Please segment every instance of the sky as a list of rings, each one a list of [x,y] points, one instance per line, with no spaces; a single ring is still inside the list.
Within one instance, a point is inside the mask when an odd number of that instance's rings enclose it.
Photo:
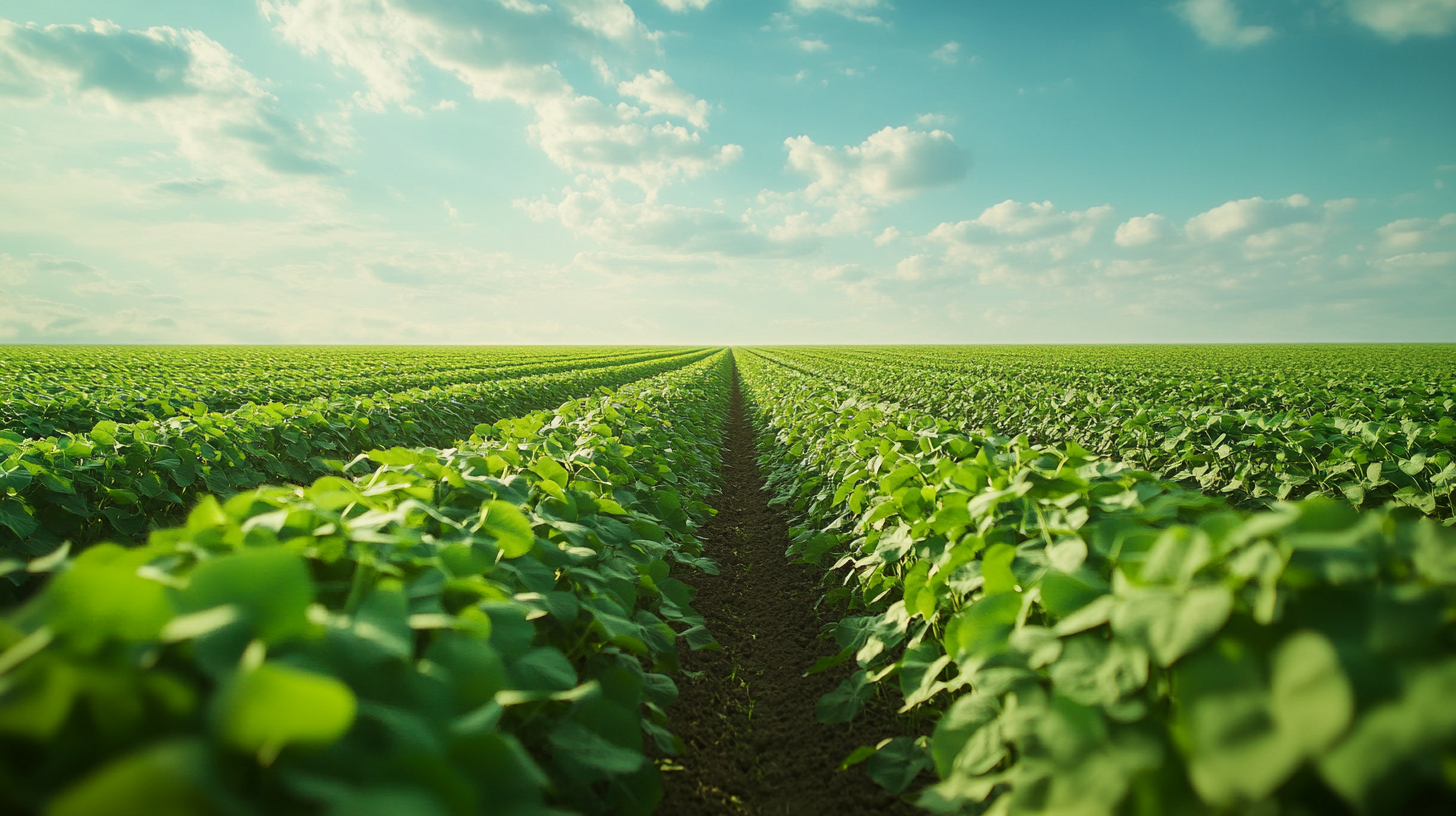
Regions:
[[[190,0],[0,0],[0,343],[964,343],[1456,341],[1456,0],[1021,0]]]

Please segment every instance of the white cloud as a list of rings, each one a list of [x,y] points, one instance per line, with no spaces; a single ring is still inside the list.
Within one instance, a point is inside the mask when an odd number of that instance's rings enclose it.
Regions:
[[[807,14],[819,11],[832,12],[848,18],[864,22],[877,23],[883,22],[881,18],[871,13],[877,10],[890,8],[889,3],[882,0],[791,0],[791,7],[797,14]]]
[[[1452,275],[1456,275],[1456,251],[1444,251],[1407,253],[1371,260],[1368,265],[1382,275],[1381,279],[1371,282],[1386,285],[1408,285],[1416,280],[1442,279],[1449,281]]]
[[[1211,45],[1233,48],[1240,48],[1263,42],[1273,35],[1273,29],[1267,26],[1245,26],[1240,24],[1240,12],[1232,0],[1184,0],[1175,7],[1178,13],[1189,23],[1200,38]]]
[[[961,45],[955,41],[949,41],[931,53],[932,58],[947,65],[955,65],[960,59],[959,53],[961,49]]]
[[[874,240],[875,246],[884,246],[893,242],[901,236],[900,230],[893,226],[887,226]]]
[[[954,118],[940,113],[928,113],[919,115],[915,118],[918,124],[934,127],[944,126],[950,124]]]
[[[946,131],[917,131],[902,127],[885,127],[859,145],[840,148],[819,145],[806,135],[784,140],[789,151],[788,167],[812,179],[800,195],[809,202],[836,210],[829,232],[847,232],[865,227],[871,210],[907,199],[924,190],[957,182],[966,176],[967,158]],[[807,226],[806,219],[800,219],[800,226]]]
[[[1433,240],[1440,234],[1448,230],[1456,230],[1456,213],[1449,213],[1437,219],[1417,218],[1403,219],[1388,223],[1376,230],[1383,247],[1390,251],[1408,252]]]
[[[634,98],[650,106],[647,115],[661,115],[681,117],[696,127],[706,129],[709,106],[707,102],[678,87],[669,75],[660,70],[652,69],[647,74],[639,75],[632,80],[621,83],[618,88],[619,95]]]
[[[763,233],[747,216],[736,217],[718,210],[670,205],[655,202],[629,203],[616,198],[606,186],[599,183],[582,190],[570,188],[563,190],[561,201],[553,203],[547,198],[515,201],[515,205],[537,221],[557,220],[578,235],[584,235],[609,244],[667,249],[679,253],[711,253],[739,257],[801,254],[815,247],[814,241],[802,236],[779,237]]]
[[[1117,227],[1115,234],[1115,242],[1120,246],[1127,248],[1147,245],[1156,241],[1163,237],[1167,230],[1168,223],[1166,218],[1157,214],[1149,214],[1145,216],[1135,216]]]
[[[774,204],[762,214],[778,214],[784,218],[769,234],[784,241],[851,233],[869,227],[876,211],[932,187],[954,183],[966,175],[966,161],[950,134],[940,131],[913,131],[905,127],[886,127],[857,146],[838,148],[818,145],[807,135],[784,140],[789,152],[787,167],[811,178],[804,189],[785,195],[764,192],[759,199]],[[827,220],[812,212],[791,212],[787,210],[799,200],[830,211]]]
[[[177,153],[187,159],[210,187],[255,191],[267,187],[308,185],[341,171],[332,159],[348,136],[321,123],[310,127],[281,111],[277,98],[224,47],[200,32],[161,27],[129,32],[109,22],[93,21],[91,25],[19,25],[0,19],[0,96],[9,96],[20,104],[44,104],[50,98],[80,104],[82,110],[125,118],[161,130],[175,140]]]
[[[656,49],[660,35],[647,29],[622,0],[554,0],[552,4],[434,2],[430,0],[381,0],[366,5],[334,0],[263,0],[260,7],[284,37],[307,53],[326,53],[336,64],[349,66],[361,73],[369,89],[359,101],[380,110],[386,103],[402,104],[414,94],[416,62],[427,63],[458,77],[478,100],[508,100],[533,110],[537,118],[527,131],[554,163],[569,171],[636,184],[652,197],[660,187],[730,164],[742,154],[739,146],[706,144],[699,133],[668,123],[644,123],[642,109],[626,104],[609,105],[594,97],[577,94],[555,65],[559,58],[570,53],[596,57],[604,47],[615,47],[628,54]],[[655,71],[624,84],[650,105],[647,115],[685,110],[701,121],[695,98],[675,86],[665,72]]]
[[[1346,5],[1353,20],[1392,41],[1398,41],[1414,36],[1444,36],[1456,29],[1456,0],[1347,0]]]
[[[830,47],[826,42],[820,39],[808,39],[796,38],[795,42],[799,49],[807,53],[818,53],[828,51]]]
[[[1087,246],[1101,224],[1112,216],[1112,207],[1104,205],[1078,211],[1059,210],[1051,201],[1024,203],[1008,200],[986,209],[975,219],[938,225],[925,237],[929,241],[943,246],[947,260],[957,265],[969,265],[977,269],[982,282],[1006,280],[1056,267],[1069,260],[1073,252]]]
[[[659,0],[659,3],[671,11],[681,13],[693,10],[703,10],[712,0]]]
[[[1297,194],[1284,199],[1272,201],[1259,197],[1231,201],[1188,219],[1184,229],[1190,239],[1204,242],[1221,240],[1276,226],[1282,226],[1282,222],[1307,219],[1315,214],[1308,211],[1310,200],[1305,196]]]
[[[919,281],[928,279],[937,273],[942,265],[939,260],[928,255],[922,254],[916,254],[905,258],[898,262],[895,269],[895,276],[901,280],[910,281]]]

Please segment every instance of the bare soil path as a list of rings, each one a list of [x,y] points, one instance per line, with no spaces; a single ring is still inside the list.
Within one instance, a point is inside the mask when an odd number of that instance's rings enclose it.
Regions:
[[[921,812],[875,785],[860,766],[841,772],[837,765],[857,746],[904,733],[889,706],[872,707],[849,725],[822,725],[813,718],[816,701],[849,674],[847,666],[805,678],[802,673],[818,658],[836,653],[833,643],[818,639],[822,626],[838,617],[832,611],[815,608],[822,571],[789,563],[784,554],[788,545],[786,519],[767,503],[770,498],[758,469],[753,435],[735,373],[732,406],[724,454],[725,484],[722,495],[709,503],[720,511],[699,530],[707,553],[716,560],[722,573],[693,580],[699,592],[694,603],[725,650],[684,654],[680,697],[670,710],[673,730],[683,737],[688,749],[664,773],[664,799],[656,812],[665,816],[788,816],[913,814]]]

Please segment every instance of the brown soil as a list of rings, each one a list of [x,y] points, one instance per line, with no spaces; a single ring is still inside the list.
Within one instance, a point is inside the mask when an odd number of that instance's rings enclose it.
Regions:
[[[832,642],[818,638],[822,627],[838,617],[816,606],[823,571],[789,563],[784,554],[788,544],[786,519],[769,504],[736,376],[724,458],[725,485],[722,494],[709,503],[720,511],[699,530],[707,553],[717,561],[721,575],[696,577],[697,596],[694,605],[725,650],[683,654],[680,697],[670,710],[672,728],[686,742],[686,753],[665,764],[664,797],[656,812],[665,816],[713,815],[799,816],[921,813],[871,781],[862,765],[840,772],[837,765],[858,746],[906,733],[890,702],[875,702],[850,725],[822,725],[814,717],[815,702],[850,673],[851,665],[804,678],[802,673],[818,659],[838,651]]]

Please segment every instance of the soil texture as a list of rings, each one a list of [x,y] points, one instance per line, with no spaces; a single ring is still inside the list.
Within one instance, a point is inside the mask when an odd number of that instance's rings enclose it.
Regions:
[[[860,765],[840,772],[838,765],[857,746],[908,733],[889,702],[874,702],[850,725],[823,725],[814,720],[815,702],[851,673],[852,665],[806,677],[802,673],[819,658],[837,653],[833,642],[819,638],[822,628],[839,617],[832,610],[816,609],[823,570],[790,563],[785,555],[788,539],[786,518],[768,503],[770,497],[758,468],[755,441],[735,372],[732,409],[727,430],[723,493],[709,503],[719,511],[699,531],[707,554],[718,562],[719,576],[694,576],[695,604],[724,650],[683,653],[679,698],[669,711],[672,729],[686,742],[686,754],[664,763],[664,799],[656,812],[665,816],[811,816],[910,815],[922,812],[876,785]]]

